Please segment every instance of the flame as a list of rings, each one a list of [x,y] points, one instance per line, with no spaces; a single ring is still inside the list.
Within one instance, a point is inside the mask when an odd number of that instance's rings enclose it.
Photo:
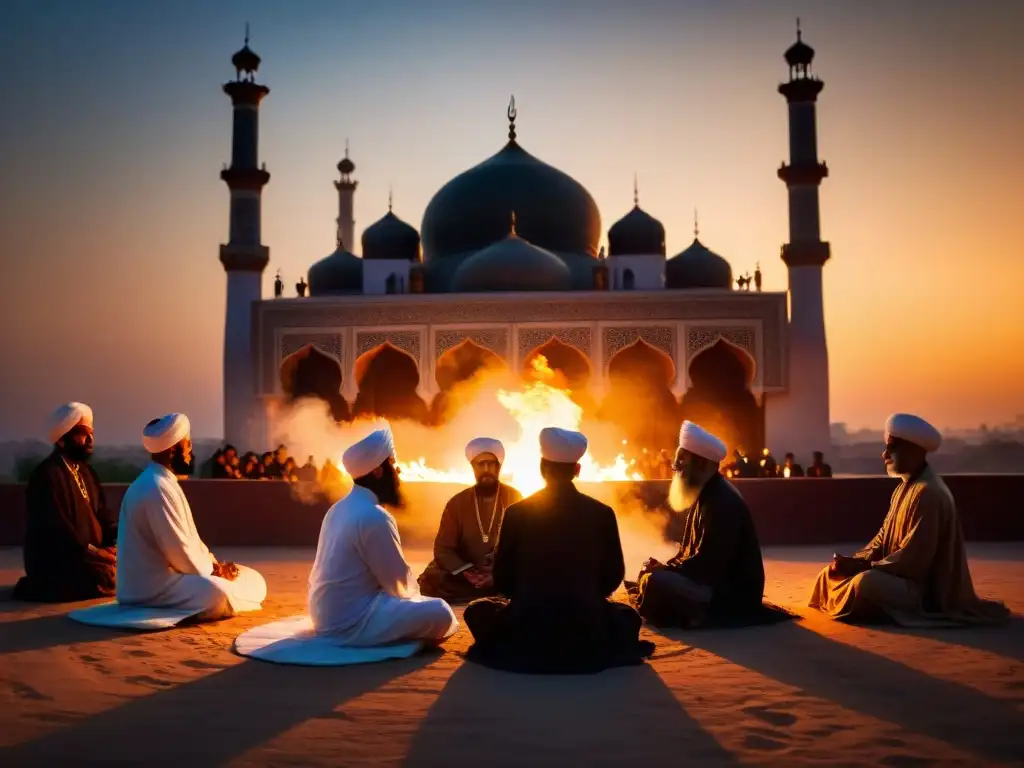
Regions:
[[[532,359],[527,384],[519,391],[500,389],[495,392],[496,401],[513,417],[520,432],[515,441],[505,441],[506,456],[502,469],[502,480],[528,495],[542,488],[544,483],[540,473],[539,434],[542,429],[550,426],[579,431],[583,414],[582,408],[572,401],[570,389],[560,385],[558,372],[551,369],[545,356],[537,355]],[[440,468],[428,466],[426,460],[421,457],[412,461],[398,462],[403,482],[429,482],[473,485],[475,481],[471,467],[466,463],[456,467]],[[588,452],[581,460],[580,480],[592,482],[643,480],[643,475],[623,453],[618,454],[610,465],[599,465]]]

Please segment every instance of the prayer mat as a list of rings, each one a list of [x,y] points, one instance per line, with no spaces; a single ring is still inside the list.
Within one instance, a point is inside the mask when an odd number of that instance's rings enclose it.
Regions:
[[[86,625],[120,629],[128,629],[144,631],[156,631],[174,628],[186,620],[196,616],[200,613],[192,609],[181,609],[150,607],[133,605],[122,605],[115,601],[70,611],[68,618]]]
[[[342,646],[336,637],[316,635],[310,618],[305,615],[280,620],[250,629],[235,640],[234,649],[239,655],[279,664],[309,666],[340,666],[380,662],[391,659],[409,658],[419,652],[425,646],[421,641],[406,642],[367,647]]]

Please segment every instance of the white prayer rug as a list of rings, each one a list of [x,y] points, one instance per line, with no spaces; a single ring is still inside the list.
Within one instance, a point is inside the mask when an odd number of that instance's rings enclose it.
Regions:
[[[133,605],[122,605],[114,601],[71,611],[67,617],[82,624],[101,627],[147,631],[156,631],[169,629],[201,613],[193,609],[181,609],[150,607]]]
[[[298,616],[280,620],[250,629],[235,640],[234,650],[240,655],[278,664],[310,666],[339,666],[372,663],[393,659],[408,658],[419,652],[424,644],[419,641],[407,642],[368,647],[356,647],[340,645],[337,638],[316,635],[311,620],[308,616]]]

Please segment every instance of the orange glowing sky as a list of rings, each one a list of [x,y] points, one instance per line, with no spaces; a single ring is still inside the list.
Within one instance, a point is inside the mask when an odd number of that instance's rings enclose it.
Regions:
[[[788,152],[785,101],[774,89],[786,73],[781,53],[794,40],[794,17],[800,14],[825,89],[819,101],[819,149],[831,172],[821,192],[823,236],[832,243],[833,260],[825,267],[826,312],[831,356],[832,420],[876,428],[891,410],[915,410],[943,427],[999,424],[1024,412],[1024,335],[1021,191],[1024,186],[1024,58],[1017,34],[1024,26],[1024,5],[1008,3],[936,3],[690,2],[589,2],[492,4],[467,2],[297,3],[182,3],[98,2],[15,3],[0,32],[2,187],[0,243],[4,269],[3,398],[0,402],[0,438],[38,437],[47,411],[63,400],[81,399],[95,406],[102,441],[133,441],[148,418],[174,409],[190,413],[200,436],[220,434],[224,274],[216,255],[227,234],[228,194],[217,173],[230,154],[230,103],[220,90],[248,18],[270,92],[262,108],[261,154],[273,176],[264,194],[263,240],[272,250],[265,291],[279,268],[290,287],[311,263],[333,251],[336,165],[348,136],[357,170],[357,233],[386,211],[388,185],[394,186],[396,214],[418,227],[429,197],[449,178],[500,149],[505,139],[507,95],[516,93],[519,140],[530,152],[576,177],[595,196],[606,228],[631,206],[633,173],[639,173],[641,205],[666,224],[670,254],[690,244],[694,206],[699,207],[701,239],[743,273],[760,261],[767,291],[785,289],[786,274],[777,252],[787,233],[786,191],[774,172]]]

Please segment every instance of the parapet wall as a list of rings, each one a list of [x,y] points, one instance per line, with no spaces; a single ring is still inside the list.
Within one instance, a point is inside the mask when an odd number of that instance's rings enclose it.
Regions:
[[[858,477],[854,478],[770,480],[733,480],[750,505],[763,546],[809,545],[869,541],[883,521],[896,481],[887,477]],[[210,546],[315,546],[327,502],[303,503],[288,484],[264,481],[197,480],[182,482],[200,532]],[[944,477],[958,503],[968,541],[1024,541],[1024,474],[1012,475],[953,475]],[[430,543],[445,502],[460,486],[409,482],[403,486],[409,502],[406,510],[397,514],[404,543],[411,545]],[[580,489],[613,506],[623,519],[652,508],[655,523],[664,529],[670,517],[661,509],[669,489],[666,480],[637,483],[580,483]],[[25,498],[23,485],[0,484],[0,546],[20,545],[24,526]],[[108,484],[105,488],[109,505],[118,506],[127,486]]]

